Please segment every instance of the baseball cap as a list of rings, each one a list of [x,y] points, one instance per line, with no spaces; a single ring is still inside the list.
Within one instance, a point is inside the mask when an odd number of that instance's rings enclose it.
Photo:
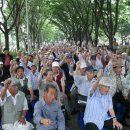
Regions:
[[[112,81],[109,77],[102,77],[99,82],[99,85],[107,86],[108,87],[112,87],[113,86]]]
[[[71,53],[67,53],[66,56],[66,58],[70,59],[69,58],[71,59],[72,58],[72,54]]]
[[[81,69],[86,68],[86,63],[85,62],[81,62],[80,65],[80,67]]]
[[[92,55],[90,59],[91,60],[96,60],[96,55]]]
[[[92,65],[89,65],[86,67],[86,71],[95,71],[95,70]]]
[[[57,63],[56,61],[52,63],[52,67],[60,67],[58,61]]]

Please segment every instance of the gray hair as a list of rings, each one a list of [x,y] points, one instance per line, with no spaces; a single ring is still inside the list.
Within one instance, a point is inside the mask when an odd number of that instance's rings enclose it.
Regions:
[[[48,92],[49,88],[51,88],[56,90],[56,94],[57,92],[57,88],[55,84],[51,83],[48,84],[47,83],[45,89],[44,87],[44,92]]]

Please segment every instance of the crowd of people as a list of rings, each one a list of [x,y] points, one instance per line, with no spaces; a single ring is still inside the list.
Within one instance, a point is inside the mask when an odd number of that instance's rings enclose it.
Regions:
[[[113,52],[106,47],[108,46],[90,47],[86,48],[68,44],[58,44],[54,45],[45,45],[38,50],[31,53],[17,51],[17,56],[12,58],[7,47],[0,51],[0,105],[1,111],[0,115],[1,129],[9,130],[8,125],[13,124],[17,121],[21,124],[25,125],[27,121],[33,123],[37,130],[65,130],[67,125],[67,120],[73,120],[73,114],[78,114],[78,124],[80,130],[101,130],[105,128],[112,130],[116,130],[123,129],[123,126],[130,127],[126,119],[130,119],[130,101],[129,97],[130,83],[130,59],[128,53],[128,49],[125,53],[116,48]]]

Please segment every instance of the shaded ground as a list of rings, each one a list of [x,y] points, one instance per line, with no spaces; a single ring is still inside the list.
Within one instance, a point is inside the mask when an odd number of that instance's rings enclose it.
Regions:
[[[72,116],[71,120],[68,122],[69,126],[70,129],[68,130],[79,130],[78,124],[77,115],[73,115],[75,116]],[[123,130],[130,130],[130,127],[128,128],[129,127],[125,128],[127,127],[123,128]],[[128,124],[130,124],[130,120],[128,120]]]

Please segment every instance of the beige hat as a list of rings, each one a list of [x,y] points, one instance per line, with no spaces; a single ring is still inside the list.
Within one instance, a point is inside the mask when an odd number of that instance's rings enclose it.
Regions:
[[[102,77],[99,82],[99,85],[107,86],[108,87],[112,87],[113,86],[112,81],[109,77]]]
[[[116,60],[112,62],[113,68],[118,67],[122,67],[123,66],[121,60]]]

